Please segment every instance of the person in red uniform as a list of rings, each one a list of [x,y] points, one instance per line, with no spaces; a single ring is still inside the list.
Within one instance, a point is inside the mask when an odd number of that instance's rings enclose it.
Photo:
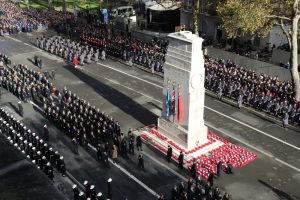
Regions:
[[[74,57],[72,62],[75,68],[77,68],[78,62],[78,60],[76,56]]]

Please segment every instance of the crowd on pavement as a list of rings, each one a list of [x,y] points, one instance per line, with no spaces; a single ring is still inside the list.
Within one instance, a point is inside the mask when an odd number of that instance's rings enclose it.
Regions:
[[[276,77],[272,77],[265,74],[258,74],[253,70],[249,70],[237,65],[229,60],[226,63],[223,59],[216,60],[206,57],[205,62],[206,75],[205,78],[205,88],[218,94],[216,95],[221,101],[223,96],[233,99],[237,101],[237,106],[240,108],[243,104],[254,108],[260,111],[266,112],[282,120],[284,128],[290,122],[299,125],[300,123],[300,104],[296,100],[294,96],[293,86],[291,82],[287,81],[281,81]]]
[[[12,1],[8,0],[0,0],[0,36],[3,36],[5,34],[16,34],[20,32],[30,32],[37,29],[40,26],[47,28],[49,26],[53,26],[59,24],[68,20],[73,20],[74,18],[73,13],[67,13],[69,12],[64,13],[60,11],[50,10],[52,9],[42,10],[38,10],[33,8],[27,9],[21,9],[17,4]]]

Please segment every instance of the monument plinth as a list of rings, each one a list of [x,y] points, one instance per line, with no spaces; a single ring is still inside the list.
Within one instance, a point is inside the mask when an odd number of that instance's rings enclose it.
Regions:
[[[161,117],[158,120],[158,131],[170,139],[182,146],[187,150],[191,150],[202,144],[207,143],[207,128],[204,124],[203,116],[204,110],[204,97],[205,95],[204,80],[205,75],[204,60],[202,49],[202,45],[203,39],[187,31],[168,34],[169,45],[166,57],[166,61],[164,65],[164,77],[163,100],[163,109]]]

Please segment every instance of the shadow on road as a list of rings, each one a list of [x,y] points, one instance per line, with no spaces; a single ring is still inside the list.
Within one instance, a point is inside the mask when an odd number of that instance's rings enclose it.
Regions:
[[[70,65],[64,67],[75,75],[81,80],[91,87],[100,95],[112,104],[116,106],[126,113],[145,125],[152,124],[156,122],[157,116],[136,102],[126,95],[125,95],[117,90],[86,74],[79,70],[76,70]]]
[[[294,197],[287,193],[281,190],[276,188],[261,180],[258,180],[258,182],[270,189],[281,199],[288,200],[298,200],[299,198]]]

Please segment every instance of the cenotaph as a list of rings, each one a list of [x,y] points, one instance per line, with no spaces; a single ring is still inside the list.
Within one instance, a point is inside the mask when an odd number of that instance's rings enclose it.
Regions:
[[[195,35],[188,31],[170,33],[168,36],[169,44],[166,56],[166,61],[164,65],[164,76],[163,99],[163,108],[161,117],[158,119],[157,130],[164,135],[187,150],[190,150],[195,148],[202,144],[207,143],[207,128],[204,124],[203,113],[204,115],[204,99],[205,95],[204,80],[205,76],[204,59],[202,48],[203,39]]]
[[[135,130],[133,133],[139,136],[153,147],[167,155],[168,146],[172,147],[172,157],[175,161],[179,161],[179,156],[182,152],[184,156],[184,166],[189,169],[195,160],[205,167],[197,167],[197,173],[206,179],[212,171],[216,173],[217,166],[216,165],[219,161],[232,163],[233,167],[240,167],[245,165],[256,158],[255,154],[233,144],[208,131],[203,119],[205,90],[204,85],[205,72],[204,65],[204,58],[202,50],[202,42],[203,40],[190,32],[185,31],[181,32],[172,33],[168,35],[169,44],[164,67],[163,107],[161,117],[159,117],[157,126],[146,126],[140,129]]]

